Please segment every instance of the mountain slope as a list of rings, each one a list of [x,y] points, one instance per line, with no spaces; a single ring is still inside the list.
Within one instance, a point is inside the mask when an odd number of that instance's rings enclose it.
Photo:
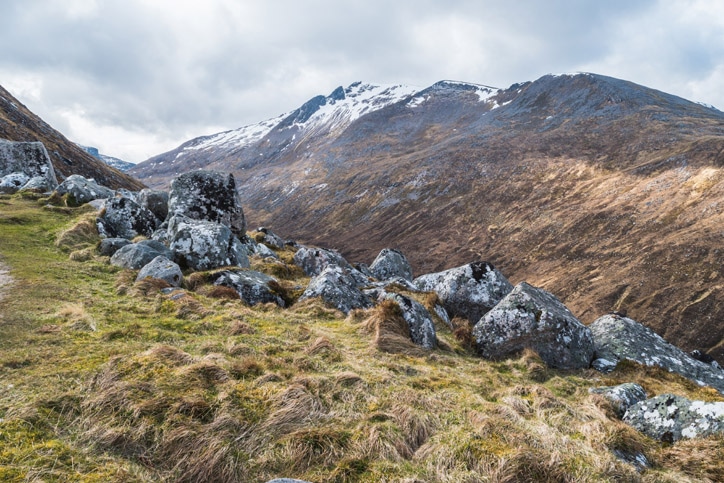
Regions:
[[[0,139],[5,139],[13,141],[39,141],[44,144],[49,154],[59,181],[72,174],[79,174],[88,178],[92,178],[104,185],[114,189],[123,188],[134,190],[142,189],[144,185],[136,179],[108,166],[102,161],[95,158],[74,143],[70,141],[29,110],[0,85]]]
[[[525,280],[554,292],[587,323],[609,310],[623,310],[686,349],[702,348],[721,358],[724,354],[724,285],[722,278],[724,235],[724,114],[717,110],[622,80],[591,74],[548,76],[503,90],[447,81],[382,102],[356,118],[331,108],[356,94],[363,85],[355,84],[324,98],[316,98],[290,114],[261,124],[193,141],[139,165],[131,172],[150,185],[163,186],[175,173],[199,168],[220,169],[236,173],[248,219],[300,240],[339,248],[349,259],[369,263],[385,245],[403,249],[419,274],[479,259],[491,260],[515,282]],[[252,140],[239,140],[234,137],[242,131],[256,133]]]

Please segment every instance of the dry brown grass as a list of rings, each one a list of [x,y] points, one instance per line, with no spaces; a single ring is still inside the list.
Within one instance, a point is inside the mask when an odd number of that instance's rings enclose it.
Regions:
[[[81,250],[89,245],[95,246],[100,240],[95,220],[97,215],[91,214],[82,217],[70,227],[60,232],[56,239],[55,246],[65,251]]]
[[[141,296],[146,297],[159,295],[162,289],[169,288],[172,286],[166,281],[161,279],[147,277],[143,279],[133,283],[132,287],[128,290],[127,294],[134,296]]]
[[[64,323],[64,325],[72,330],[87,331],[97,331],[97,324],[94,318],[88,313],[83,304],[71,303],[65,303],[56,313],[56,317],[60,318]]]
[[[240,300],[240,296],[238,292],[234,289],[230,287],[224,286],[211,286],[205,285],[200,287],[195,290],[198,293],[207,297],[219,299],[236,300]]]
[[[429,352],[414,344],[410,338],[408,324],[404,319],[398,304],[391,300],[385,300],[377,306],[369,311],[369,316],[364,323],[366,330],[374,334],[372,344],[380,351],[398,354],[402,354],[420,357],[426,356]]]

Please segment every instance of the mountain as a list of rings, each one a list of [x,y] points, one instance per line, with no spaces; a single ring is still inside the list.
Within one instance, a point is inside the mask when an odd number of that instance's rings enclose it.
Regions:
[[[0,85],[0,139],[5,139],[13,141],[40,141],[45,145],[58,177],[59,181],[72,174],[77,174],[94,179],[101,184],[114,189],[123,188],[134,190],[142,189],[144,185],[136,179],[109,166],[105,163],[95,158],[80,147],[66,138],[36,115],[16,99]]]
[[[178,173],[201,168],[222,170],[235,173],[248,219],[301,241],[338,248],[351,260],[369,263],[383,246],[401,248],[419,274],[479,259],[491,261],[515,282],[525,280],[555,293],[587,324],[610,310],[625,311],[684,349],[703,349],[718,358],[724,357],[724,295],[721,268],[724,264],[724,112],[630,82],[594,74],[550,75],[503,89],[445,80],[422,90],[400,86],[385,87],[358,83],[315,98],[290,113],[252,126],[191,140],[178,148],[145,161],[129,172],[151,186],[163,187]]]
[[[118,171],[125,172],[135,166],[135,164],[110,156],[100,153],[97,147],[86,146],[78,144],[77,145],[97,159],[101,160],[106,164],[118,170]]]

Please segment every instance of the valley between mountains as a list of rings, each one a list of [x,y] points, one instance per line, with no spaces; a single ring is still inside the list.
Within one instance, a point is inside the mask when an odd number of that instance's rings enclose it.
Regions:
[[[489,260],[516,282],[524,280],[556,293],[586,324],[611,309],[625,312],[687,350],[700,349],[724,359],[724,294],[721,269],[724,262],[724,112],[625,81],[593,74],[547,76],[503,89],[445,80],[425,89],[357,83],[313,99],[292,112],[258,124],[193,140],[136,166],[130,173],[152,187],[165,187],[176,174],[195,169],[215,169],[234,173],[241,187],[241,198],[251,224],[271,226],[287,237],[338,249],[352,261],[369,263],[382,247],[398,247],[409,257],[417,274],[479,260]]]

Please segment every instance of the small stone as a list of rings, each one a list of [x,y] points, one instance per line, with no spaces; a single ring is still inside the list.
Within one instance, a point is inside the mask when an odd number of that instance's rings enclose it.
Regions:
[[[149,263],[142,267],[136,279],[137,282],[144,279],[147,277],[164,280],[174,287],[179,287],[183,280],[183,275],[179,266],[174,262],[163,256],[157,256]]]
[[[381,280],[387,280],[394,277],[400,277],[409,281],[413,280],[413,273],[410,264],[400,250],[385,248],[377,256],[369,268],[376,279]]]
[[[621,418],[631,406],[646,399],[647,395],[643,387],[638,384],[632,383],[626,383],[619,385],[594,388],[589,389],[589,392],[602,395],[611,403],[617,415]]]

